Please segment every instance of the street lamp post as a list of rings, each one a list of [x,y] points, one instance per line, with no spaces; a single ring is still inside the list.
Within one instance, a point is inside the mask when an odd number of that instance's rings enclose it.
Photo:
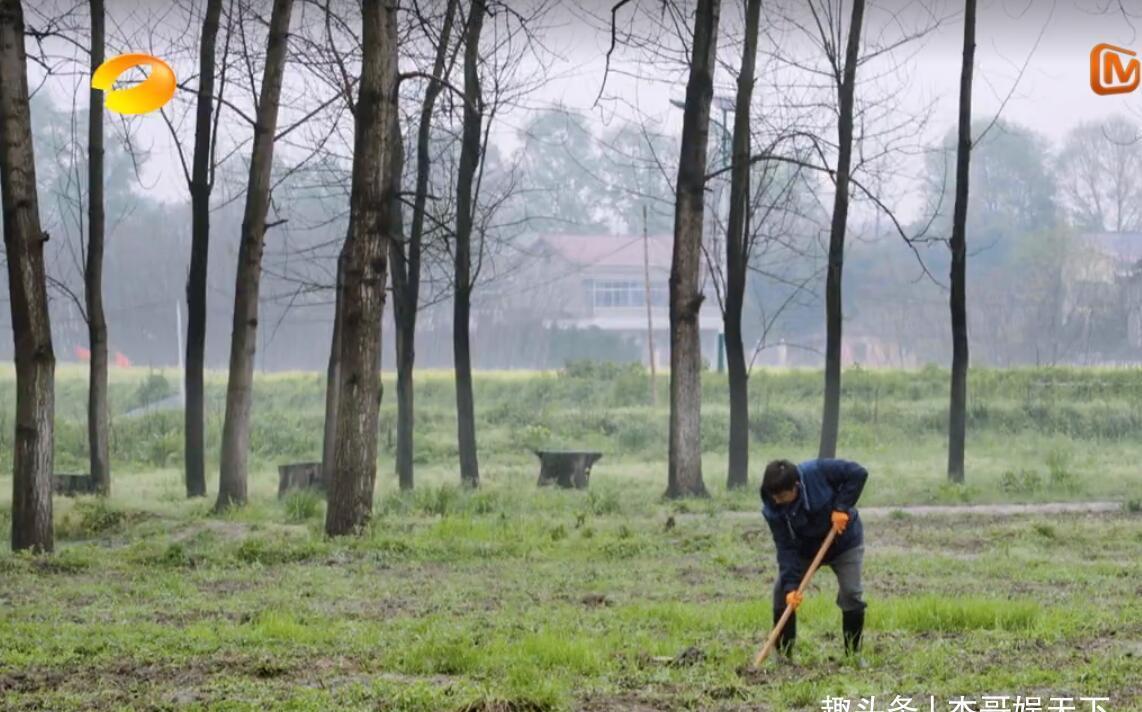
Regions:
[[[726,143],[732,138],[728,125],[728,113],[736,107],[736,102],[733,98],[724,96],[715,96],[714,100],[722,111],[722,121],[720,125],[722,135],[721,148],[721,164],[723,169],[730,167],[731,163],[729,150]],[[725,334],[724,329],[719,329],[717,343],[717,371],[720,375],[725,370]],[[721,213],[724,194],[724,181],[719,183],[717,205],[716,210]],[[721,256],[723,253],[718,242],[716,228],[713,233],[715,255]],[[723,266],[723,274],[725,274],[725,266]]]

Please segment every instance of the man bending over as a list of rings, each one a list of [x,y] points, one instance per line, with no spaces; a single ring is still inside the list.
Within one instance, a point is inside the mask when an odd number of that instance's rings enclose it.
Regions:
[[[863,531],[856,505],[868,476],[867,470],[857,463],[839,459],[815,459],[797,465],[787,460],[774,460],[767,465],[760,490],[764,515],[775,541],[779,573],[773,592],[773,609],[775,625],[789,605],[796,611],[802,599],[797,589],[804,574],[830,529],[837,528],[838,534],[823,560],[836,574],[839,586],[836,602],[842,612],[842,631],[846,654],[859,653],[866,605],[862,597],[861,573],[863,554]],[[790,617],[778,640],[778,651],[789,657],[796,635],[796,612]]]

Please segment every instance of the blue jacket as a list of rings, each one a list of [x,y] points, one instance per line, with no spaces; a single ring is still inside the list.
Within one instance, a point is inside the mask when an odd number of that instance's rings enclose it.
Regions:
[[[831,527],[831,514],[834,510],[847,512],[851,519],[843,534],[837,536],[822,562],[827,563],[836,556],[863,543],[862,525],[855,507],[868,476],[867,470],[857,463],[838,459],[817,459],[799,463],[799,493],[796,501],[784,506],[776,505],[767,495],[763,495],[763,515],[771,530],[775,543],[782,587],[785,592],[798,588],[806,565],[816,554]]]

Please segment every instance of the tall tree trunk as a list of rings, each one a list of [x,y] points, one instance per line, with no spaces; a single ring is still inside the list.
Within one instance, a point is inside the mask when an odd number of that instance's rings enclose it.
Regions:
[[[211,165],[213,153],[211,126],[215,77],[215,50],[223,0],[207,0],[199,53],[200,61],[197,97],[194,152],[190,190],[192,207],[192,238],[190,266],[187,285],[188,312],[185,375],[185,478],[188,497],[206,496],[205,465],[205,426],[204,369],[206,325],[207,273],[210,221],[210,196],[212,189]]]
[[[394,279],[394,315],[396,344],[397,392],[397,435],[395,465],[400,489],[406,491],[414,488],[414,465],[413,461],[415,417],[414,404],[414,382],[416,306],[409,303],[410,294]],[[399,259],[394,249],[389,261],[394,263]]]
[[[322,477],[327,488],[336,466],[337,411],[339,406],[341,324],[343,319],[342,306],[344,264],[343,255],[338,257],[336,278],[334,321],[329,360],[328,359],[322,458]]]
[[[396,339],[397,391],[398,409],[397,424],[396,468],[401,490],[408,490],[414,487],[414,392],[415,334],[418,308],[424,223],[427,202],[430,162],[431,119],[436,99],[441,91],[454,17],[459,0],[448,0],[431,76],[423,99],[418,128],[416,154],[416,182],[410,231],[407,242],[407,255],[402,240],[392,240],[390,246],[394,297],[393,301]]]
[[[102,284],[105,226],[104,169],[103,91],[92,87],[89,93],[88,159],[88,240],[85,269],[85,296],[90,356],[89,368],[88,419],[89,471],[96,491],[106,497],[110,492],[108,377],[108,335],[103,305]],[[91,74],[105,61],[105,10],[103,0],[90,0],[91,44]]]
[[[730,204],[726,245],[726,290],[724,324],[730,404],[729,443],[727,488],[738,488],[748,486],[749,441],[748,375],[742,332],[742,316],[751,243],[747,222],[749,199],[751,137],[750,132],[750,113],[754,81],[761,0],[747,0],[745,35],[737,87],[731,168]]]
[[[671,362],[668,497],[707,496],[701,468],[700,414],[701,400],[701,350],[699,316],[703,295],[700,290],[700,277],[707,145],[720,8],[720,0],[699,0],[696,11],[693,48],[685,103],[679,166],[677,177],[672,265],[670,279],[670,312]]]
[[[479,481],[469,330],[472,283],[471,274],[471,238],[474,214],[473,195],[474,181],[479,162],[483,105],[478,72],[479,42],[486,10],[486,0],[472,0],[467,30],[464,67],[465,79],[464,84],[465,102],[463,116],[462,141],[457,180],[457,224],[454,255],[454,303],[453,342],[458,430],[458,446],[462,484],[477,488]]]
[[[393,149],[389,162],[390,182],[392,186],[388,211],[389,252],[394,308],[394,327],[396,338],[398,413],[396,467],[401,490],[412,490],[412,404],[412,366],[414,359],[415,306],[410,310],[407,301],[407,259],[400,247],[403,243],[403,210],[400,193],[403,182],[404,161],[403,138],[398,114],[394,112],[390,122]],[[402,422],[401,407],[405,408],[409,423]],[[404,324],[396,314],[400,302]]]
[[[835,195],[830,237],[826,286],[826,354],[824,404],[819,456],[828,458],[835,457],[839,428],[841,383],[842,311],[842,279],[850,181],[856,71],[859,54],[860,37],[865,4],[864,0],[854,0],[841,81],[838,87],[839,110],[838,131],[838,158],[835,182]]]
[[[953,345],[949,422],[948,479],[953,482],[963,482],[966,428],[966,408],[969,355],[966,304],[966,227],[969,190],[971,140],[971,99],[975,43],[976,0],[965,0],[965,21],[960,89],[956,187],[952,234],[950,246],[952,255],[950,308]]]
[[[377,462],[378,414],[381,397],[380,371],[381,325],[385,295],[392,192],[400,187],[392,185],[393,135],[391,127],[397,108],[396,86],[397,58],[396,7],[383,0],[364,0],[362,9],[363,41],[362,73],[354,112],[355,130],[349,228],[342,252],[344,263],[340,349],[340,377],[334,470],[330,479],[325,533],[333,537],[359,531],[371,519]]]
[[[225,416],[222,438],[219,491],[215,509],[221,511],[232,505],[244,505],[247,497],[247,462],[250,432],[250,418],[257,333],[261,264],[269,205],[274,146],[280,97],[287,52],[287,38],[293,0],[274,0],[270,21],[266,61],[258,105],[238,260]]]
[[[40,226],[24,43],[24,22],[20,0],[0,0],[0,200],[2,205],[4,241],[8,271],[17,385],[15,432],[13,458],[12,549],[51,552],[53,547],[52,503],[54,390],[54,358],[48,306],[43,249],[47,237]]]

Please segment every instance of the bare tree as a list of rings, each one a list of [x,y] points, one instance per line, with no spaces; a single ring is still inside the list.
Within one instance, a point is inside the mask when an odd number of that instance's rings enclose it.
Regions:
[[[449,71],[465,41],[447,41],[445,67],[434,73],[442,37],[436,25],[450,10],[455,24],[465,25],[458,1],[431,18],[422,15],[422,5],[405,6],[398,32],[401,57],[414,67],[397,76],[401,88],[412,84],[411,79],[425,80],[423,86],[438,95],[433,103],[442,109],[425,113],[423,95],[409,102],[402,115],[414,117],[409,123],[421,125],[415,117],[428,118],[428,158],[420,175],[426,176],[421,199],[416,199],[417,190],[393,191],[393,198],[412,206],[413,238],[404,239],[402,214],[394,207],[389,219],[390,253],[398,337],[398,389],[411,395],[411,360],[407,369],[402,364],[413,345],[415,318],[421,308],[437,303],[453,293],[455,208],[461,121],[453,121],[465,103],[464,93],[448,82]],[[489,181],[484,158],[489,149],[488,130],[498,108],[531,88],[518,82],[516,72],[533,36],[519,37],[532,30],[545,4],[541,2],[525,15],[516,7],[484,11],[487,16],[501,18],[503,32],[497,27],[491,42],[483,43],[479,62],[488,69],[489,87],[484,101],[475,172],[472,176],[469,293],[479,281],[481,264],[504,242],[503,229],[491,220],[506,199],[499,189],[504,182],[500,163],[493,160]],[[327,24],[333,27],[341,41],[326,38],[321,47],[309,46],[314,62],[334,67],[342,96],[355,82],[339,69],[347,64],[341,55],[350,55],[350,63],[360,56],[343,47],[360,47],[360,40],[346,31],[345,7],[333,13],[326,4]],[[335,387],[326,389],[327,416],[323,452],[323,466],[326,473],[334,470],[330,455],[336,451],[337,421],[333,415],[340,395]],[[411,465],[411,440],[401,433],[397,459]],[[394,183],[403,170],[403,152],[394,150],[389,166]],[[307,280],[306,290],[328,290],[332,274]],[[339,350],[331,350],[327,377],[332,385],[339,365]],[[397,466],[405,487],[411,486],[411,467]],[[343,318],[334,315],[334,329],[339,340]],[[416,299],[404,300],[415,281]],[[403,418],[410,436],[413,418]],[[407,324],[409,337],[406,341],[401,334]],[[413,154],[418,132],[412,132]],[[398,137],[399,124],[393,126],[394,139]],[[445,88],[447,101],[438,98]],[[416,183],[415,170],[409,172]],[[484,184],[484,198],[479,197]]]
[[[731,166],[730,204],[727,230],[725,302],[723,314],[730,402],[729,447],[727,482],[729,489],[748,485],[749,437],[748,370],[742,333],[742,316],[750,255],[749,231],[746,224],[748,215],[751,141],[750,121],[760,17],[760,0],[747,0],[745,30],[737,87]]]
[[[716,57],[720,0],[699,0],[695,16],[693,47],[686,93],[676,193],[672,268],[669,283],[671,355],[668,497],[707,496],[701,468],[701,432],[700,425],[702,360],[698,318],[703,297],[700,284],[707,144]]]
[[[414,402],[413,373],[415,358],[415,334],[421,284],[421,266],[430,174],[430,144],[434,107],[448,73],[446,67],[454,18],[459,0],[447,0],[431,73],[426,86],[420,110],[416,142],[416,167],[411,226],[406,245],[402,240],[392,240],[390,244],[394,317],[396,329],[397,399],[398,410],[397,426],[396,469],[401,489],[411,489],[413,485]]]
[[[103,91],[92,87],[89,91],[88,136],[88,239],[84,280],[86,309],[90,354],[88,404],[88,435],[90,476],[97,491],[103,495],[110,495],[108,376],[108,335],[103,303],[103,289],[102,285],[105,225]],[[103,0],[90,0],[90,65],[92,74],[105,60],[105,9]]]
[[[784,162],[827,175],[833,188],[825,290],[826,313],[824,402],[819,453],[827,457],[835,454],[839,427],[842,330],[842,275],[850,204],[863,197],[889,218],[894,230],[914,252],[925,276],[931,277],[915,246],[924,240],[931,221],[909,235],[885,198],[881,178],[894,172],[891,163],[921,149],[916,140],[931,113],[931,106],[916,112],[900,111],[899,92],[905,87],[897,81],[906,66],[899,53],[938,27],[941,21],[924,3],[917,3],[904,14],[884,9],[884,21],[864,38],[865,1],[853,0],[847,25],[844,18],[847,0],[812,0],[808,2],[779,5],[772,20],[765,16],[773,31],[768,52],[783,71],[775,73],[782,109],[792,113],[781,125],[798,127],[778,142],[795,149],[777,151],[777,142],[753,160]],[[859,103],[856,90],[857,68],[866,67],[862,88],[887,77],[895,80],[879,97],[862,89]],[[786,43],[780,34],[790,29],[804,42]],[[798,46],[811,46],[811,56],[798,56]],[[877,170],[873,182],[856,177]]]
[[[398,75],[400,109],[406,123],[426,129],[409,131],[409,154],[416,155],[418,134],[427,133],[426,160],[403,175],[403,154],[394,153],[390,168],[412,184],[407,192],[394,190],[394,195],[409,211],[414,226],[408,239],[403,235],[404,212],[391,214],[389,257],[396,319],[399,411],[408,415],[399,415],[398,472],[405,488],[411,486],[413,417],[403,404],[412,402],[412,352],[418,313],[453,294],[455,209],[458,155],[462,143],[460,111],[465,103],[464,92],[449,82],[449,75],[465,42],[451,37],[462,36],[465,23],[459,0],[445,0],[435,13],[426,13],[423,3],[402,6],[397,18],[401,61],[411,66]],[[497,111],[531,88],[516,77],[523,56],[535,46],[534,23],[546,4],[538,0],[533,7],[485,7],[485,16],[501,20],[495,31],[482,33],[479,61],[487,71],[476,164],[471,187],[472,222],[469,255],[469,294],[479,281],[481,264],[504,241],[502,228],[491,220],[505,199],[497,190],[502,182],[501,163],[494,161],[489,181],[484,158],[489,149],[488,130]],[[331,67],[340,95],[347,95],[356,82],[344,68],[360,60],[360,39],[349,30],[345,18],[353,12],[351,3],[335,9],[325,2],[326,36],[319,46],[311,41],[301,49],[315,66]],[[333,415],[339,395],[334,387],[326,389],[327,416],[323,449],[323,468],[330,473],[335,468],[329,455],[336,450],[337,422]],[[299,290],[328,291],[333,281],[333,270],[314,264],[315,250],[304,260],[325,274],[298,279]],[[333,384],[339,350],[331,350],[326,377]],[[425,111],[426,95],[403,90],[413,84],[420,79],[433,109]],[[332,155],[334,164],[352,151]],[[340,333],[342,322],[335,314],[334,329]],[[437,60],[444,46],[443,65]],[[483,183],[485,198],[479,197]]]
[[[199,51],[199,69],[192,172],[189,183],[192,215],[192,240],[190,266],[187,284],[188,311],[185,374],[185,478],[188,497],[206,496],[205,463],[205,409],[204,376],[207,306],[207,272],[210,232],[210,197],[213,186],[213,165],[215,134],[212,120],[216,122],[214,108],[216,45],[222,9],[222,0],[207,0]]]
[[[1067,133],[1057,164],[1060,191],[1073,223],[1079,228],[1100,231],[1134,231],[1142,228],[1142,181],[1138,178],[1142,170],[1142,133],[1136,123],[1125,117],[1115,116],[1102,122],[1080,124]]]
[[[334,8],[333,0],[327,0],[321,8],[323,20],[323,32],[320,38],[309,37],[303,30],[295,37],[301,62],[314,72],[318,80],[334,90],[334,100],[340,100],[349,115],[354,113],[354,90],[360,78],[350,75],[348,67],[362,59],[361,39],[353,32],[351,17],[361,8],[359,4]],[[288,278],[298,285],[298,291],[318,292],[333,291],[334,319],[326,371],[325,411],[322,445],[322,475],[328,488],[337,466],[338,411],[340,403],[344,277],[346,253],[343,248],[333,258],[333,280],[295,275]],[[338,203],[336,216],[321,222],[323,226],[345,217],[344,208],[349,208],[352,189],[352,169],[347,171],[341,166],[346,157],[351,164],[354,151],[354,137],[350,136],[343,146],[325,148],[327,161],[318,162],[315,172],[316,185],[311,186],[327,199],[332,194],[344,199],[344,207]],[[341,115],[340,111],[330,119],[329,134],[341,136]],[[312,264],[316,255],[311,249],[302,264]],[[327,241],[317,247],[333,246],[336,241]],[[295,293],[290,296],[290,303],[297,297]]]
[[[673,189],[673,255],[670,282],[670,315],[671,363],[668,485],[666,494],[670,497],[703,496],[707,493],[701,473],[700,411],[702,358],[698,317],[702,303],[705,197],[710,107],[713,98],[721,3],[701,0],[694,5],[672,2],[634,5],[629,29],[624,31],[623,44],[637,50],[636,64],[653,73],[654,80],[667,83],[687,81],[685,101],[679,104],[684,109],[681,141]],[[607,73],[618,44],[619,13],[631,0],[623,0],[612,5],[609,19],[611,47],[607,54]],[[603,99],[607,77],[605,73],[597,102]],[[656,155],[653,162],[661,168],[663,163]],[[612,100],[629,104],[629,100],[619,97]],[[746,169],[755,157],[747,156]]]
[[[842,280],[852,160],[854,105],[854,98],[861,31],[865,4],[864,0],[853,0],[853,4],[845,54],[843,62],[834,50],[828,54],[838,94],[838,156],[835,177],[835,194],[829,243],[828,270],[826,280],[826,355],[824,401],[819,457],[835,457],[839,426],[841,385],[842,309]],[[837,48],[829,42],[826,46]]]
[[[29,101],[23,15],[20,0],[0,0],[0,197],[2,201],[4,241],[8,270],[17,382],[17,397],[13,464],[12,549],[48,552],[53,550],[52,490],[54,431],[54,356],[48,307],[43,251],[47,237],[40,225]]]
[[[473,192],[481,151],[481,133],[484,107],[479,78],[480,36],[487,8],[484,0],[472,0],[466,27],[464,63],[464,97],[462,140],[456,187],[456,229],[454,237],[454,274],[453,345],[458,425],[458,439],[461,479],[465,486],[478,487],[479,479],[471,367],[470,330],[471,296],[473,281],[471,270],[471,248],[474,212]]]
[[[966,231],[969,191],[970,157],[972,145],[971,130],[971,99],[975,43],[976,0],[965,0],[964,32],[959,105],[956,184],[952,234],[949,245],[951,252],[951,279],[950,307],[953,344],[949,422],[948,479],[953,482],[963,482],[966,426],[966,408],[969,355],[966,297]]]
[[[261,262],[269,209],[275,136],[287,50],[287,39],[293,0],[274,0],[271,14],[266,59],[257,113],[238,260],[225,419],[223,428],[219,491],[215,509],[221,511],[232,505],[245,503],[247,488],[247,460],[249,445],[254,363],[257,335]]]
[[[355,132],[349,230],[342,250],[341,309],[340,366],[335,455],[335,467],[328,480],[328,504],[325,528],[330,537],[359,531],[371,518],[376,472],[378,410],[381,396],[379,366],[380,356],[381,318],[384,305],[390,220],[386,214],[393,204],[391,192],[400,188],[393,185],[390,161],[394,160],[392,117],[397,110],[397,27],[395,6],[376,0],[364,0],[362,7],[362,60],[358,96],[354,108]]]

